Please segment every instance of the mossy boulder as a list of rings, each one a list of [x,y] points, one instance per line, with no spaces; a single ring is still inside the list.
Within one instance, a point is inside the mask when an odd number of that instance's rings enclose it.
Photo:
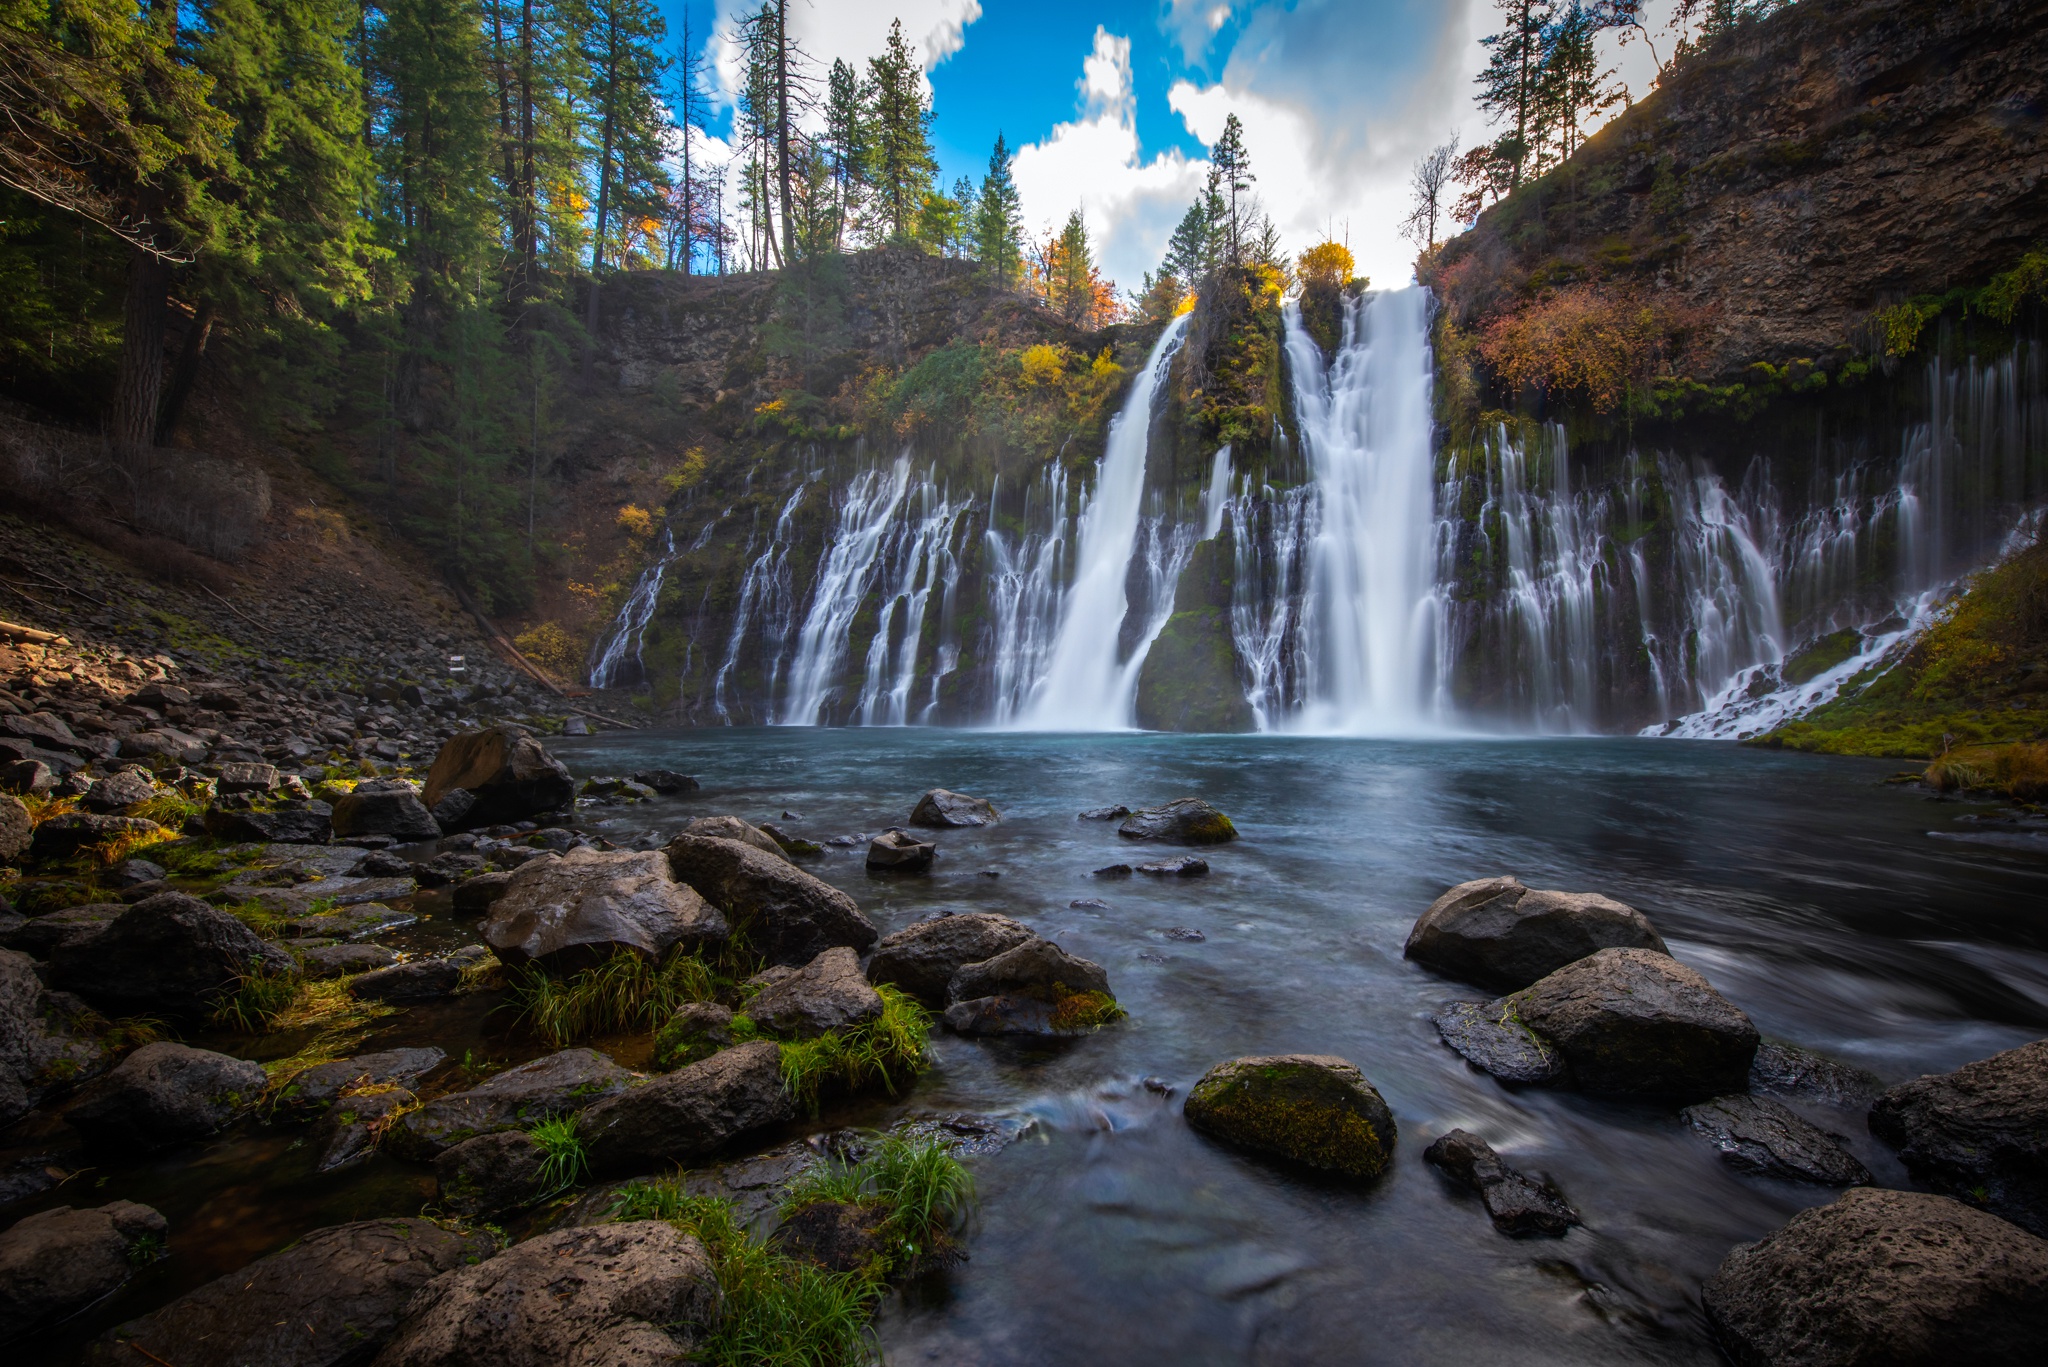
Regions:
[[[1256,719],[1238,678],[1236,650],[1231,626],[1230,541],[1222,536],[1197,544],[1177,584],[1174,612],[1153,645],[1140,672],[1136,700],[1136,722],[1145,729],[1182,732],[1246,732],[1255,729]]]
[[[1193,1128],[1246,1151],[1360,1179],[1377,1177],[1393,1157],[1397,1125],[1383,1099],[1355,1066],[1336,1056],[1286,1055],[1239,1058],[1215,1065],[1192,1089],[1185,1106],[1185,1118]]]
[[[1220,844],[1235,839],[1237,834],[1229,817],[1207,802],[1196,798],[1181,798],[1159,807],[1133,813],[1119,825],[1118,833],[1122,838],[1136,840],[1153,840],[1186,845]]]

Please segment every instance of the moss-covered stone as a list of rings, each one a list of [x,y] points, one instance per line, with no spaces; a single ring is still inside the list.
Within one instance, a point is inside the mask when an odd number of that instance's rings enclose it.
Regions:
[[[1215,1065],[1194,1088],[1186,1101],[1185,1116],[1191,1126],[1237,1148],[1360,1179],[1377,1177],[1393,1157],[1397,1127],[1386,1103],[1355,1066],[1336,1056],[1287,1055],[1240,1058]]]
[[[1782,679],[1789,684],[1803,684],[1836,667],[1856,654],[1861,647],[1862,635],[1854,629],[1843,629],[1822,637],[1805,648],[1796,652],[1785,661],[1781,669]]]
[[[1176,586],[1175,610],[1149,652],[1140,673],[1136,701],[1137,724],[1147,729],[1186,732],[1242,732],[1254,729],[1255,719],[1238,678],[1236,653],[1229,612],[1231,600],[1231,559],[1229,542],[1219,537],[1197,544]]]

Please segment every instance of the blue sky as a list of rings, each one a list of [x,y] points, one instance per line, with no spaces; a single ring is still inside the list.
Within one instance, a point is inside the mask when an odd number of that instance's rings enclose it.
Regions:
[[[1165,240],[1206,174],[1206,145],[1232,111],[1244,121],[1259,193],[1291,249],[1300,250],[1330,234],[1349,241],[1362,269],[1382,285],[1405,283],[1414,250],[1397,235],[1413,161],[1454,134],[1469,146],[1486,132],[1470,96],[1482,53],[1476,40],[1493,19],[1491,0],[880,0],[793,0],[791,25],[821,68],[837,56],[859,67],[879,49],[894,17],[926,59],[935,110],[934,138],[946,187],[963,173],[980,180],[998,129],[1018,153],[1016,170],[1029,231],[1044,232],[1079,207],[1090,224],[1106,273],[1128,288],[1157,263]],[[687,9],[694,39],[717,65],[723,47],[717,37],[748,0],[662,0],[674,35]]]

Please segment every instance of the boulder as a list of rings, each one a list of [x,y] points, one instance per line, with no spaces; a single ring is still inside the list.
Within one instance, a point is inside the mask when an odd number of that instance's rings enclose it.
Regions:
[[[94,935],[103,930],[127,910],[127,903],[90,903],[66,908],[28,920],[0,938],[5,947],[21,951],[39,959],[49,959],[58,945]]]
[[[298,1073],[277,1093],[277,1106],[288,1111],[306,1115],[327,1108],[347,1092],[395,1085],[409,1087],[445,1061],[446,1056],[440,1048],[428,1046],[393,1049],[355,1056],[313,1066]]]
[[[1190,1127],[1243,1150],[1358,1179],[1378,1177],[1395,1153],[1396,1122],[1382,1098],[1354,1065],[1336,1056],[1286,1055],[1239,1058],[1213,1066],[1190,1092],[1183,1111]]]
[[[943,916],[915,923],[880,940],[866,968],[869,981],[878,984],[892,984],[929,1005],[940,1006],[947,1002],[947,987],[954,973],[967,964],[982,962],[1036,938],[1028,928],[1011,918],[991,913],[968,913]]]
[[[431,1159],[445,1149],[475,1135],[513,1129],[528,1129],[545,1120],[577,1112],[624,1089],[638,1076],[593,1050],[573,1047],[492,1076],[474,1089],[441,1097],[404,1116],[394,1129],[391,1141],[395,1150],[419,1160]]]
[[[794,1117],[796,1107],[781,1078],[779,1046],[769,1041],[756,1041],[728,1048],[687,1067],[598,1102],[584,1113],[580,1127],[592,1169],[600,1175],[625,1175],[652,1170],[673,1162],[688,1162],[710,1154],[744,1134]]]
[[[155,1015],[176,1021],[202,1018],[251,970],[285,975],[296,967],[288,951],[262,939],[236,918],[185,894],[163,891],[129,907],[98,934],[57,944],[51,951],[51,972],[59,985],[82,996],[110,1016]]]
[[[206,834],[221,841],[302,844],[325,844],[330,840],[332,807],[322,800],[291,799],[269,809],[218,805],[208,810],[203,819]]]
[[[753,948],[771,963],[793,965],[806,963],[825,949],[842,945],[863,951],[876,942],[876,930],[851,897],[777,856],[730,839],[681,835],[665,849],[674,874],[726,915],[729,926],[745,931]]]
[[[1744,1089],[1760,1036],[1748,1017],[1714,990],[1700,974],[1664,954],[1642,949],[1606,949],[1570,964],[1503,1000],[1525,1026],[1557,1046],[1579,1087],[1594,1092],[1705,1098]]]
[[[314,1230],[281,1250],[192,1291],[151,1314],[126,1322],[88,1345],[83,1361],[89,1367],[138,1367],[151,1361],[183,1367],[348,1367],[365,1362],[392,1334],[407,1303],[433,1280],[489,1256],[494,1244],[486,1234],[456,1234],[422,1218],[382,1218]]]
[[[549,1194],[543,1175],[544,1152],[526,1133],[512,1130],[477,1136],[446,1149],[434,1159],[439,1205],[459,1215],[488,1218],[529,1206]]]
[[[1235,827],[1227,816],[1207,802],[1196,798],[1182,798],[1153,809],[1137,811],[1125,818],[1118,829],[1119,836],[1126,839],[1159,841],[1188,845],[1205,845],[1222,843],[1236,838]]]
[[[1503,1004],[1456,1002],[1442,1005],[1430,1018],[1443,1040],[1471,1064],[1505,1082],[1530,1085],[1545,1085],[1564,1080],[1568,1068],[1557,1047],[1529,1029]]]
[[[1873,1179],[1865,1166],[1826,1133],[1775,1100],[1734,1093],[1685,1108],[1681,1114],[1687,1124],[1716,1148],[1725,1162],[1737,1170],[1750,1174],[1828,1185],[1847,1186],[1868,1184]]]
[[[403,1324],[374,1360],[374,1367],[654,1367],[685,1362],[698,1337],[717,1321],[721,1300],[714,1269],[701,1243],[666,1221],[643,1220],[559,1229],[528,1240],[487,1261],[449,1273],[430,1283],[408,1306]]]
[[[581,846],[562,856],[532,860],[513,873],[503,895],[493,902],[478,932],[506,963],[539,962],[552,970],[577,968],[628,950],[657,960],[678,946],[691,949],[726,938],[726,919],[689,885],[677,882],[665,855],[655,851],[602,852]]]
[[[146,771],[127,769],[98,780],[79,802],[89,812],[103,814],[123,814],[156,796],[156,790]]]
[[[1007,1035],[1058,1038],[1093,1033],[1092,1027],[1067,1027],[1057,1021],[1055,1004],[1032,997],[993,995],[960,1001],[947,1006],[941,1018],[948,1029],[960,1035],[1003,1036]]]
[[[1857,1187],[1826,1206],[1802,1211],[1764,1240],[1735,1247],[1702,1288],[1702,1304],[1717,1339],[1740,1367],[1894,1367],[1924,1364],[1983,1367],[2038,1361],[2048,1337],[2048,1243],[2005,1221],[1944,1196]]]
[[[661,1070],[673,1070],[709,1057],[732,1042],[731,1025],[734,1013],[727,1007],[709,1001],[685,1004],[655,1033],[654,1065]]]
[[[513,872],[498,872],[494,871],[477,874],[457,884],[451,895],[452,909],[460,915],[481,915],[487,912],[509,888]]]
[[[735,840],[782,859],[786,854],[780,844],[767,832],[736,816],[724,815],[694,818],[684,826],[680,834]]]
[[[142,837],[163,837],[169,835],[157,823],[138,817],[73,812],[50,818],[34,828],[30,851],[33,858],[40,861],[59,861],[72,858],[88,848],[105,842]]]
[[[13,1123],[57,1088],[93,1076],[102,1066],[102,1052],[90,1035],[89,1021],[75,997],[48,991],[35,971],[35,963],[26,953],[0,949],[0,1128]]]
[[[1069,954],[1053,943],[1035,936],[988,959],[960,967],[948,982],[948,1000],[958,1002],[998,995],[1025,997],[1052,1003],[1066,996],[1087,992],[1110,994],[1107,972],[1099,965]]]
[[[929,869],[935,857],[937,847],[929,842],[920,841],[905,832],[892,829],[874,838],[870,843],[866,858],[866,867],[870,870],[894,872],[921,872]]]
[[[118,1200],[96,1209],[61,1206],[28,1215],[0,1234],[0,1345],[73,1315],[123,1286],[136,1270],[162,1254],[169,1223],[152,1207]]]
[[[350,979],[347,986],[348,994],[357,999],[401,1004],[435,1000],[453,995],[460,983],[461,965],[449,958],[429,957],[413,959],[365,972]]]
[[[34,759],[10,759],[0,756],[0,788],[11,794],[47,796],[56,781],[49,764]],[[0,802],[0,860],[10,860],[25,847],[31,828],[25,806],[16,801],[11,809],[6,802]],[[17,836],[21,843],[10,850],[8,841]]]
[[[483,730],[458,734],[442,745],[431,767],[422,796],[425,805],[442,824],[468,828],[512,823],[563,807],[574,799],[574,782],[565,766],[551,757],[532,735],[512,725],[499,725]],[[441,805],[456,789],[470,794],[471,800],[453,823],[442,817]]]
[[[217,782],[217,790],[222,796],[265,793],[275,790],[281,782],[280,773],[274,765],[260,762],[230,762],[220,766],[220,772]]]
[[[1205,877],[1210,873],[1210,867],[1206,860],[1199,857],[1183,856],[1165,860],[1137,865],[1136,872],[1155,877],[1178,877],[1182,878]]]
[[[700,786],[696,778],[663,768],[656,768],[638,771],[630,775],[631,780],[654,790],[657,794],[666,795],[697,791]]]
[[[135,1050],[66,1112],[65,1120],[96,1150],[128,1153],[151,1152],[212,1135],[258,1101],[268,1081],[261,1064],[162,1040]]]
[[[943,789],[934,789],[923,793],[909,818],[910,825],[935,828],[976,827],[998,824],[1000,817],[994,805],[986,800]]]
[[[1426,1148],[1423,1158],[1464,1186],[1478,1193],[1496,1229],[1513,1237],[1536,1235],[1560,1236],[1582,1221],[1576,1213],[1548,1183],[1539,1183],[1510,1168],[1484,1140],[1461,1129],[1451,1129]]]
[[[786,1215],[770,1237],[771,1244],[786,1256],[809,1262],[837,1275],[860,1272],[888,1259],[883,1230],[888,1212],[879,1206],[827,1200],[810,1203]]]
[[[2039,1235],[2048,1237],[2048,1040],[2038,1040],[1960,1067],[1952,1073],[1922,1076],[1889,1089],[1871,1107],[1868,1123],[1872,1134],[1898,1150],[1909,1171],[1928,1184],[1973,1201]]]
[[[394,1120],[418,1102],[414,1093],[401,1086],[386,1085],[368,1090],[345,1094],[321,1114],[308,1137],[309,1144],[321,1154],[316,1165],[320,1172],[331,1171],[373,1154]]]
[[[851,948],[842,946],[826,950],[808,964],[758,993],[747,1005],[747,1015],[764,1030],[787,1037],[812,1038],[872,1021],[881,1017],[884,1004],[862,973],[858,955]]]
[[[366,944],[337,944],[318,946],[297,950],[303,976],[309,980],[318,981],[350,976],[391,966],[399,961],[397,953],[383,946]]]
[[[358,783],[354,789],[334,802],[331,820],[333,832],[339,838],[384,834],[401,843],[438,839],[441,830],[411,783],[400,780],[369,779]]]
[[[1416,922],[1405,945],[1405,956],[1445,976],[1506,992],[1519,989],[1570,963],[1607,948],[1635,948],[1667,953],[1665,944],[1639,911],[1600,895],[1528,889],[1511,875],[1459,884],[1440,896]]]
[[[162,866],[143,859],[131,858],[122,861],[108,869],[102,874],[102,881],[109,886],[123,890],[124,894],[130,890],[148,884],[158,883],[167,876],[167,870]]]
[[[1761,1042],[1751,1066],[1749,1085],[1750,1092],[1802,1097],[1833,1106],[1864,1108],[1884,1089],[1881,1081],[1869,1072],[1788,1042],[1766,1039]]]

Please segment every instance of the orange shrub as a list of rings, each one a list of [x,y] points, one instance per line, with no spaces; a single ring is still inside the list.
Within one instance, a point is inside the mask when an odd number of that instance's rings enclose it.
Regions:
[[[1690,346],[1702,320],[1692,311],[1628,289],[1615,289],[1591,282],[1566,286],[1533,303],[1499,316],[1485,326],[1478,341],[1480,354],[1503,382],[1515,389],[1531,384],[1547,392],[1560,391],[1582,395],[1597,413],[1613,411],[1657,377],[1672,374],[1691,360]]]

